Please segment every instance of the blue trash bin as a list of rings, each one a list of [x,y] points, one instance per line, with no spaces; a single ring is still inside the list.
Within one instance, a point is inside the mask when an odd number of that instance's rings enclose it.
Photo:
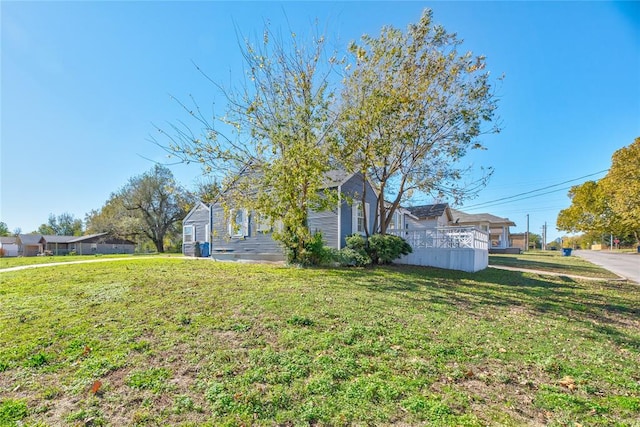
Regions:
[[[563,256],[571,256],[572,248],[564,248],[562,249],[563,251]]]
[[[208,257],[210,256],[209,249],[209,243],[207,242],[205,242],[200,244],[201,253],[201,257]]]

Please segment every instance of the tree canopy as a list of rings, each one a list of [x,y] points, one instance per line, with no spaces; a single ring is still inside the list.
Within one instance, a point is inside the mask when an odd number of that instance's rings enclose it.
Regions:
[[[447,196],[455,202],[474,194],[483,187],[491,171],[471,185],[460,183],[468,169],[460,164],[460,160],[472,149],[483,148],[478,139],[484,132],[498,132],[497,125],[484,129],[483,124],[493,121],[498,102],[491,87],[484,57],[458,51],[462,41],[442,27],[433,23],[431,10],[426,10],[417,24],[410,24],[405,32],[393,27],[383,27],[379,37],[363,36],[360,44],[353,42],[349,49],[352,59],[343,92],[340,127],[343,145],[342,162],[353,165],[373,182],[378,192],[378,215],[380,222],[376,228],[384,234],[396,208],[416,190],[439,197]],[[390,210],[385,203],[387,194],[394,194]]]
[[[143,236],[151,240],[155,246],[158,252],[165,252],[165,237],[170,233],[179,233],[178,225],[192,206],[193,202],[191,195],[176,182],[170,170],[163,166],[158,165],[141,175],[132,177],[126,185],[112,196],[99,211],[93,211],[87,215],[88,228],[93,232],[108,232],[125,237],[132,238]]]
[[[568,232],[582,232],[592,235],[613,233],[622,237],[633,235],[640,245],[640,138],[636,138],[632,144],[617,151],[612,155],[612,164],[606,176],[599,181],[588,181],[580,185],[572,187],[569,192],[571,203],[570,207],[559,212],[557,220],[557,227]]]
[[[47,235],[81,236],[83,232],[83,225],[82,220],[75,218],[71,213],[64,213],[57,216],[51,213],[46,224],[41,224],[37,230],[37,233]]]
[[[0,221],[0,236],[9,236],[9,231],[8,227],[6,223]]]
[[[258,212],[273,221],[282,222],[282,230],[273,234],[287,249],[290,261],[300,262],[306,245],[312,240],[308,226],[308,213],[310,209],[322,209],[331,200],[321,193],[324,175],[331,167],[329,162],[334,144],[334,117],[330,109],[332,97],[328,80],[332,59],[325,60],[325,38],[316,34],[306,45],[297,34],[291,33],[288,38],[281,37],[266,26],[261,42],[244,40],[241,45],[247,77],[243,86],[227,88],[213,81],[227,102],[226,115],[210,120],[203,116],[198,108],[186,110],[203,127],[205,136],[201,138],[178,126],[174,126],[171,134],[163,131],[171,143],[162,146],[174,156],[186,162],[196,161],[203,165],[204,171],[221,177],[217,201],[228,207],[238,205]],[[220,125],[229,130],[225,133],[217,130]]]

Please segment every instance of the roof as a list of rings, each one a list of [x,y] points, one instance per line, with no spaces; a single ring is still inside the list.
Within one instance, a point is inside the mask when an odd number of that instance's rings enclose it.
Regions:
[[[14,236],[0,236],[0,243],[3,244],[13,244],[17,243],[17,238]]]
[[[22,245],[36,245],[40,244],[43,238],[42,235],[38,234],[20,234],[19,237],[20,241]]]
[[[486,213],[472,214],[465,213],[451,208],[453,218],[453,222],[458,224],[477,223],[484,223],[505,225],[512,226],[517,226],[514,222],[506,218],[499,217],[491,214]]]
[[[440,204],[434,204],[417,206],[409,207],[405,207],[410,213],[419,219],[436,218],[442,216],[447,210],[449,206],[445,202]]]
[[[70,240],[68,240],[68,243],[75,243],[80,242],[84,240],[88,240],[93,238],[96,237],[107,235],[109,233],[104,232],[103,233],[99,233],[95,234],[80,236],[75,236]]]
[[[354,175],[354,173],[350,173],[344,170],[340,169],[333,169],[325,173],[323,180],[322,188],[329,188],[336,187],[343,184],[350,178]]]
[[[52,235],[43,235],[42,237],[44,238],[47,243],[67,243],[76,238],[77,236]]]

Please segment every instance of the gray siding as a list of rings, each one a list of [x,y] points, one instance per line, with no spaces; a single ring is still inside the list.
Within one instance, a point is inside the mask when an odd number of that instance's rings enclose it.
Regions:
[[[340,236],[341,248],[346,246],[345,238],[355,232],[353,228],[353,212],[354,206],[347,203],[347,198],[352,197],[354,203],[360,203],[363,190],[363,177],[359,174],[355,174],[346,182],[342,185],[341,189],[342,193],[341,216],[340,220],[341,224],[340,231]],[[375,191],[367,181],[366,199],[366,203],[369,203],[369,210],[367,223],[370,234],[373,230],[373,224],[376,213],[376,209],[377,197]]]
[[[310,230],[312,234],[318,231],[322,233],[324,244],[329,247],[338,249],[338,213],[336,208],[335,210],[331,210],[319,212],[310,212],[308,221]]]
[[[195,231],[193,241],[188,243],[183,242],[183,246],[182,251],[185,256],[195,256],[195,244],[209,241],[206,230],[208,225],[210,224],[209,209],[205,204],[200,204],[195,207],[183,221],[183,226],[194,226]]]
[[[229,234],[229,220],[225,217],[224,210],[221,206],[212,206],[213,227],[211,246],[211,255],[215,258],[217,254],[231,254],[235,257],[241,257],[248,254],[250,259],[254,254],[270,254],[279,258],[284,259],[283,251],[278,242],[274,241],[272,232],[257,232],[257,214],[249,213],[247,234],[243,237],[231,237]]]
[[[122,244],[99,243],[72,243],[70,246],[69,251],[75,251],[77,255],[111,254],[133,254],[135,247],[133,244],[128,244],[120,243]],[[64,253],[60,252],[60,256]]]

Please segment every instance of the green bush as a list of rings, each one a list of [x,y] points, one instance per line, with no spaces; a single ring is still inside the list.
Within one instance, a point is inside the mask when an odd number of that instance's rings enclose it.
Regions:
[[[335,262],[340,266],[355,267],[360,267],[365,266],[371,264],[371,260],[369,256],[365,253],[347,247],[335,252],[334,257]]]
[[[324,246],[323,237],[320,232],[316,232],[310,241],[304,244],[304,248],[300,256],[300,264],[307,266],[316,266],[329,264],[333,262],[333,254],[331,248]]]
[[[374,263],[381,264],[389,264],[394,260],[399,258],[403,255],[407,255],[412,252],[412,248],[405,240],[400,237],[392,235],[387,235],[375,234],[369,237],[367,252]]]

